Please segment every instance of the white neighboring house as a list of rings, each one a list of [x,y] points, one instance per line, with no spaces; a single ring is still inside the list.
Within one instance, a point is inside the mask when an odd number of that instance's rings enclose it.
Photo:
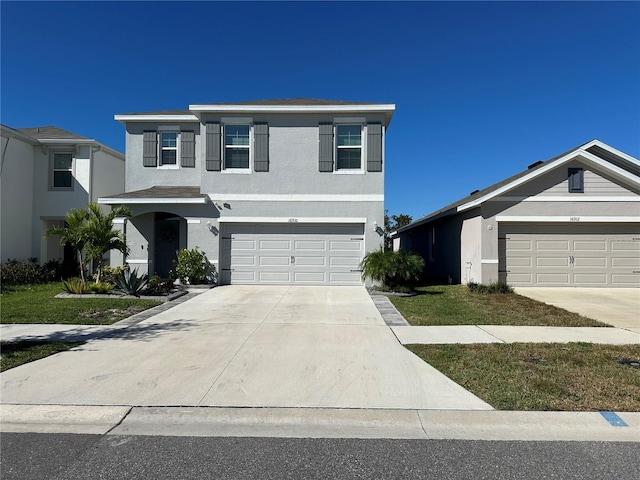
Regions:
[[[106,205],[126,205],[133,211],[133,218],[120,222],[132,251],[126,262],[142,271],[167,277],[178,249],[199,247],[220,272],[219,283],[227,284],[361,285],[359,265],[365,253],[381,248],[384,219],[384,143],[387,129],[395,108],[393,104],[364,103],[297,98],[223,104],[191,104],[187,110],[134,113],[114,116],[126,129],[126,192],[120,195],[104,196],[99,202]],[[112,266],[121,264],[122,258],[112,254]]]
[[[470,195],[399,229],[394,235],[394,249],[401,248],[421,254],[425,262],[425,274],[429,280],[439,283],[500,282],[514,286],[575,287],[640,287],[640,161],[598,140],[593,140],[544,162],[536,162],[520,173]]]
[[[24,261],[30,258],[38,258],[40,263],[55,259],[63,260],[74,253],[60,245],[57,237],[43,238],[46,230],[63,222],[66,214],[73,208],[82,209],[102,196],[122,193],[124,189],[124,155],[94,140],[51,126],[15,129],[1,125],[1,165],[0,170],[1,226],[0,261],[4,264],[9,258]]]

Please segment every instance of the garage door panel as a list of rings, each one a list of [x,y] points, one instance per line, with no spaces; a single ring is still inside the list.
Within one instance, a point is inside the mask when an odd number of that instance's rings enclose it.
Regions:
[[[640,226],[633,224],[540,224],[527,226],[519,224],[500,224],[499,255],[499,271],[503,280],[514,286],[603,286],[640,287]],[[534,245],[530,252],[526,250],[527,243]]]
[[[245,250],[255,250],[256,248],[256,244],[255,240],[245,240],[239,239],[235,241],[234,242],[233,247],[234,251]]]
[[[539,240],[535,242],[537,252],[538,251],[546,251],[569,252],[569,241],[551,240]]]
[[[258,281],[261,283],[290,283],[290,272],[265,271],[258,271]]]
[[[294,283],[305,283],[320,284],[325,283],[326,275],[322,272],[294,272]]]
[[[360,272],[331,272],[329,275],[329,282],[337,284],[361,284],[361,276]]]
[[[560,257],[536,257],[536,265],[539,267],[567,267],[569,264],[569,259],[567,255]]]
[[[256,279],[255,272],[251,271],[237,271],[235,272],[234,273],[234,280],[235,280],[239,283],[254,283]]]
[[[295,258],[296,265],[301,267],[304,266],[326,266],[326,257],[322,256],[304,256],[296,255]]]
[[[285,250],[289,251],[291,248],[291,242],[287,240],[259,240],[259,249],[263,251],[266,250]]]
[[[326,251],[326,242],[321,240],[296,240],[294,243],[294,250],[305,250]]]
[[[361,244],[359,240],[355,240],[343,241],[332,240],[330,243],[330,251],[334,252],[337,251],[359,251],[361,248]]]
[[[259,266],[289,266],[291,261],[291,256],[271,256],[259,255]]]
[[[331,256],[329,262],[331,266],[341,266],[346,267],[357,268],[361,261],[360,257],[352,256],[341,256],[339,257],[335,256]]]
[[[234,265],[241,266],[254,266],[255,264],[255,257],[253,256],[234,255],[230,258]]]

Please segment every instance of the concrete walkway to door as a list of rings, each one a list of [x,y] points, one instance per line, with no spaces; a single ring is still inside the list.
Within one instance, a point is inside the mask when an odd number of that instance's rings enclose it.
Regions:
[[[517,294],[525,296],[541,302],[556,306],[617,327],[640,333],[640,288],[583,288],[517,287],[515,290]]]
[[[458,385],[405,349],[386,325],[364,287],[228,286],[213,289],[171,309],[125,329],[116,329],[79,347],[2,373],[1,399],[3,404],[57,405],[284,407],[491,410],[489,405]]]

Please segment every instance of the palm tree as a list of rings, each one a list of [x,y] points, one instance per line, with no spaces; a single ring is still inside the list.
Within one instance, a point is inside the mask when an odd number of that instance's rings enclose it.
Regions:
[[[78,261],[80,268],[81,280],[85,283],[83,252],[87,242],[86,221],[88,214],[87,210],[78,210],[74,208],[66,215],[64,226],[49,228],[45,233],[46,237],[56,235],[60,235],[60,244],[64,245],[68,243],[76,250],[78,257]]]
[[[85,246],[87,258],[95,262],[96,270],[96,283],[99,283],[104,264],[104,257],[110,250],[116,250],[124,254],[125,258],[129,253],[129,249],[124,236],[120,231],[113,228],[113,220],[117,217],[124,217],[128,218],[132,216],[132,212],[125,206],[119,206],[106,213],[95,203],[90,203],[87,209],[87,218],[85,226],[88,240]]]
[[[46,231],[45,236],[59,235],[61,245],[68,243],[77,250],[82,282],[86,281],[84,266],[87,259],[96,262],[96,282],[100,281],[105,254],[111,250],[118,250],[126,256],[129,250],[124,237],[121,232],[113,228],[113,218],[118,217],[131,217],[132,213],[127,207],[121,206],[112,209],[108,214],[104,213],[96,203],[90,203],[85,211],[73,209],[65,216],[65,226],[51,228]]]

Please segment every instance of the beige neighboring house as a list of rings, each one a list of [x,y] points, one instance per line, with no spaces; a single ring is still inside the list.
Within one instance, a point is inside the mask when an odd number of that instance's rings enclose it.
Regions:
[[[58,238],[44,239],[44,232],[49,228],[61,224],[66,214],[73,208],[82,209],[102,196],[122,193],[124,189],[124,155],[93,139],[84,137],[53,126],[16,129],[1,125],[1,167],[0,171],[1,227],[0,259],[3,264],[9,259],[24,261],[30,258],[37,258],[41,264],[52,259],[62,260],[73,253],[60,245]]]
[[[472,282],[485,283],[500,282],[515,286],[574,287],[640,287],[640,161],[598,140],[593,140],[549,160],[532,164],[525,171],[487,188],[473,192],[468,196],[399,229],[394,236],[394,247],[418,252],[424,257],[426,278],[435,282],[465,283]]]

